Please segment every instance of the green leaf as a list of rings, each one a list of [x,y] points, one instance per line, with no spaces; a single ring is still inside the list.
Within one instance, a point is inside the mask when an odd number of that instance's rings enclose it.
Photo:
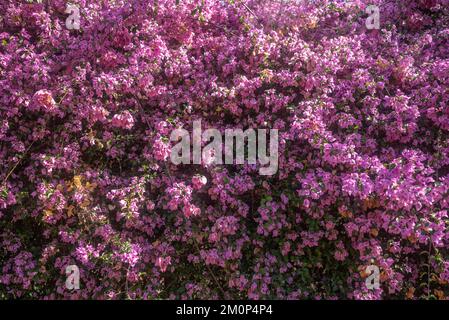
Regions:
[[[4,199],[6,199],[8,195],[8,190],[5,188],[4,187],[1,191],[0,196]]]

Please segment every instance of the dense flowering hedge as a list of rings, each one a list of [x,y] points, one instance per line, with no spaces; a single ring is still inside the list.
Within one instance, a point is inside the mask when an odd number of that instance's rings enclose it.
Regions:
[[[449,0],[370,1],[172,0],[71,0],[81,11],[80,31],[66,29],[65,0],[22,1],[4,0],[0,1],[0,298],[79,299],[161,299],[220,298],[249,299],[344,299],[445,298],[449,293]],[[258,165],[173,165],[170,161],[170,133],[181,126],[190,130],[195,119],[201,119],[203,128],[279,128],[280,171],[274,176],[259,176]],[[65,285],[67,265],[77,265],[81,273],[81,290],[69,291]],[[367,30],[365,7],[371,3],[379,6],[381,30]],[[380,289],[370,290],[365,287],[367,265],[380,267]]]

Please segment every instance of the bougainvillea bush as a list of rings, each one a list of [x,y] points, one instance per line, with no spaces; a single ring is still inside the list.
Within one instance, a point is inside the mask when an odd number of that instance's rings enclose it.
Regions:
[[[192,0],[70,0],[80,11],[80,29],[68,29],[65,0],[1,0],[0,11],[0,299],[446,299],[449,293],[449,0],[370,1]],[[201,120],[203,128],[273,128],[279,130],[279,171],[273,176],[259,175],[259,165],[172,164],[170,133],[177,128],[191,129],[193,120]],[[66,288],[66,267],[75,264],[80,270],[80,290]],[[366,7],[372,3],[380,9],[380,29],[368,29]],[[380,269],[380,288],[368,289],[366,268],[372,264]]]

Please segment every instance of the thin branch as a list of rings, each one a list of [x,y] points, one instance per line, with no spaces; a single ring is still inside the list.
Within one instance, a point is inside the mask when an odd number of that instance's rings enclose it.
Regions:
[[[242,1],[243,6],[258,20],[259,22],[259,19],[257,15],[244,3]]]
[[[8,173],[2,182],[1,187],[5,186],[7,180],[17,167],[25,157],[35,142],[34,140],[28,147],[22,156],[16,163],[13,167]]]
[[[126,292],[126,296],[128,300],[131,300],[129,293],[128,280],[129,270],[130,266],[129,264],[127,270],[126,275],[125,288]]]
[[[226,295],[223,289],[217,279],[211,268],[210,268],[208,264],[205,264],[208,271],[212,277],[217,286],[225,299]],[[196,240],[196,238],[192,238],[194,239],[194,243],[198,252],[199,256],[200,254],[200,250],[198,244]]]

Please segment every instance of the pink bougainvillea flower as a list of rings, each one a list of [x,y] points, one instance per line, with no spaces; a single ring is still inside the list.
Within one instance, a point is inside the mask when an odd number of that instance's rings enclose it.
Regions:
[[[183,207],[183,211],[184,215],[186,218],[190,218],[192,216],[196,216],[200,214],[201,210],[197,207],[193,205],[189,204],[188,204]]]
[[[192,184],[194,189],[198,190],[202,188],[207,183],[207,179],[205,176],[201,175],[196,175],[192,177]]]

